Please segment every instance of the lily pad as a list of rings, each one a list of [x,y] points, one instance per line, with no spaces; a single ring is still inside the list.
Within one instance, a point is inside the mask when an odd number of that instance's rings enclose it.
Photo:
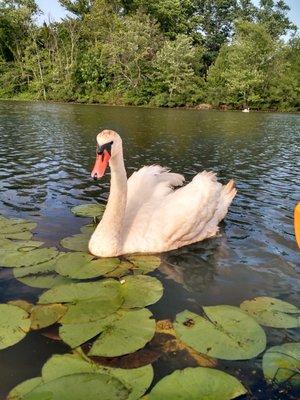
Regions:
[[[29,393],[34,389],[43,383],[43,382],[41,377],[36,377],[25,381],[18,385],[10,391],[8,395],[7,400],[23,400],[25,395]]]
[[[278,346],[274,346],[267,350],[263,357],[263,372],[265,377],[268,382],[277,384],[287,382],[291,385],[296,387],[300,387],[300,342],[296,343],[288,343]]]
[[[25,231],[23,232],[5,233],[4,234],[2,233],[0,234],[0,238],[4,238],[20,240],[30,240],[33,236],[33,234],[29,231]]]
[[[78,234],[62,239],[60,243],[62,247],[63,247],[70,250],[81,252],[87,252],[89,251],[88,247],[88,243],[90,238],[90,235],[85,233],[85,234],[80,233],[82,234]]]
[[[30,317],[31,321],[31,329],[34,330],[42,329],[51,325],[58,321],[67,311],[67,307],[61,304],[50,304],[48,305],[38,305],[33,307]]]
[[[243,385],[234,377],[222,371],[209,368],[198,367],[196,368],[188,368],[181,370],[177,370],[159,381],[146,398],[148,400],[198,400],[202,399],[209,400],[231,400],[248,392]]]
[[[130,262],[126,261],[121,261],[114,270],[105,274],[106,277],[109,278],[120,278],[130,274],[133,271],[134,267]]]
[[[58,254],[58,251],[54,248],[43,248],[39,249],[35,249],[31,251],[27,252],[23,252],[19,250],[15,251],[10,254],[8,254],[2,258],[1,263],[4,267],[15,268],[26,267],[31,266],[45,262],[55,258]]]
[[[134,276],[127,276],[122,278],[121,282],[122,286],[122,293],[124,298],[124,302],[121,308],[142,308],[157,302],[161,298],[163,294],[163,287],[160,281],[154,277],[143,275],[136,275]]]
[[[17,343],[25,337],[30,328],[30,323],[29,314],[18,306],[7,304],[0,304],[0,350],[11,346]]]
[[[71,209],[72,213],[76,215],[76,216],[85,217],[90,217],[92,218],[100,216],[104,213],[105,209],[105,205],[101,204],[85,204],[87,205],[82,205],[76,206]]]
[[[73,253],[67,253],[62,256],[58,261],[56,267],[56,272],[62,275],[70,278],[79,279],[88,279],[97,277],[102,276],[116,268],[121,261],[117,258],[109,258],[95,259],[95,257],[87,253],[79,252]]]
[[[177,315],[174,325],[175,330],[181,340],[199,352],[216,358],[230,360],[237,360],[250,359],[261,353],[266,348],[266,336],[264,331],[257,323],[254,319],[236,307],[224,305],[218,306],[203,307],[207,317],[205,318],[189,311],[184,311]]]
[[[106,279],[108,280],[103,280],[94,282],[80,283],[73,283],[65,285],[61,285],[53,288],[47,291],[40,296],[39,301],[40,304],[58,303],[64,303],[75,302],[88,299],[111,295],[115,291],[119,291],[119,287],[120,283],[114,280]]]
[[[58,256],[48,261],[43,262],[41,263],[26,267],[18,268],[14,268],[13,271],[15,278],[20,278],[32,275],[44,274],[55,271],[56,265],[59,259],[64,253],[59,253]]]
[[[251,300],[247,300],[243,302],[240,306],[241,309],[250,315],[260,324],[266,326],[277,328],[293,328],[300,327],[300,309],[295,306],[291,304],[278,299],[273,298],[269,297],[258,297]]]
[[[115,317],[113,320],[113,316],[107,317],[107,321],[101,320],[103,321],[101,334],[95,342],[89,352],[89,356],[97,356],[112,357],[119,356],[135,352],[143,347],[153,338],[155,331],[155,320],[150,318],[152,315],[150,311],[146,309],[140,309],[142,310],[119,311],[115,313]]]
[[[94,373],[81,373],[64,376],[42,384],[38,386],[29,393],[24,396],[24,400],[50,399],[53,400],[93,400],[97,399],[106,400],[123,400],[128,399],[129,391],[121,381],[107,374]]]
[[[94,224],[87,224],[89,225],[85,225],[80,228],[81,233],[86,234],[91,236],[93,233],[96,227],[96,225]]]
[[[134,256],[129,256],[125,258],[131,263],[135,265],[133,266],[138,269],[138,273],[145,274],[149,273],[149,272],[153,271],[160,266],[161,262],[160,258],[156,256],[146,255],[132,255]]]
[[[130,369],[111,368],[99,366],[90,360],[85,359],[81,356],[77,354],[65,354],[63,355],[54,355],[43,365],[42,374],[44,382],[47,382],[60,377],[80,373],[103,373],[108,374],[117,378],[130,390],[130,394],[127,400],[137,400],[144,394],[150,385],[153,379],[153,369],[151,365],[148,365],[140,368]]]
[[[10,301],[6,304],[10,304],[19,307],[28,313],[30,313],[32,309],[34,306],[33,304],[28,302],[24,300],[14,300]]]
[[[49,289],[53,288],[57,286],[64,285],[71,283],[74,281],[54,273],[48,273],[50,274],[40,275],[28,275],[24,277],[17,278],[20,282],[26,285],[31,287],[45,289]]]
[[[76,324],[92,322],[106,317],[112,314],[119,309],[123,302],[123,298],[119,289],[118,286],[114,286],[109,289],[99,292],[99,296],[96,298],[85,300],[80,301],[74,304],[68,304],[68,309],[66,313],[62,319],[61,318],[61,323],[66,324]]]

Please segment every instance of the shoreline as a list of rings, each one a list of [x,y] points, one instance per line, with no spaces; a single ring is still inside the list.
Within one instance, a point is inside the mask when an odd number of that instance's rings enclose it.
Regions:
[[[11,98],[0,98],[0,102],[8,102],[41,103],[71,105],[94,106],[110,107],[133,108],[158,109],[173,110],[187,110],[203,112],[204,111],[236,112],[242,112],[242,108],[231,108],[230,106],[216,107],[209,105],[209,107],[201,107],[201,104],[193,106],[178,106],[170,107],[164,106],[138,105],[115,104],[99,103],[79,102],[74,101],[52,100],[43,100]],[[255,113],[268,113],[291,114],[300,114],[300,110],[284,111],[273,109],[251,109],[250,107],[250,112],[244,114]]]

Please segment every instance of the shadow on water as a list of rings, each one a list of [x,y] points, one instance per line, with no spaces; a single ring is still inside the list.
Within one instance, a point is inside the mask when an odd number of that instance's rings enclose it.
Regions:
[[[299,253],[296,248],[293,231],[293,208],[300,199],[299,179],[300,115],[227,112],[111,107],[38,103],[0,102],[0,214],[22,217],[38,222],[36,236],[47,244],[57,246],[60,239],[77,232],[86,221],[75,217],[70,212],[71,206],[94,200],[106,201],[109,189],[109,177],[96,184],[89,177],[95,151],[95,134],[103,128],[113,128],[122,135],[128,175],[143,165],[158,163],[184,174],[188,181],[200,170],[211,169],[217,172],[222,183],[234,177],[237,183],[238,195],[216,238],[165,254],[160,269],[154,273],[164,283],[165,293],[161,301],[150,308],[158,319],[174,318],[177,313],[185,309],[200,313],[202,305],[229,304],[238,306],[243,300],[262,295],[272,296],[296,304],[299,300]],[[15,384],[38,374],[44,362],[51,354],[67,352],[67,346],[32,332],[17,345],[0,352],[1,391],[1,399]],[[247,362],[220,362],[220,368],[233,373],[251,388],[253,394],[248,399],[289,398],[287,394],[271,394],[262,377],[261,357]],[[20,298],[35,301],[40,291],[20,284],[6,271],[1,270],[0,302]],[[154,364],[156,381],[177,368],[185,368],[185,360],[175,358],[160,359]],[[268,346],[299,339],[295,330],[277,330],[268,328]]]

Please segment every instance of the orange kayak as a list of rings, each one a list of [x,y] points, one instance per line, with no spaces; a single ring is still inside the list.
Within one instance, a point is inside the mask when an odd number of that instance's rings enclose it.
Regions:
[[[294,224],[296,240],[299,248],[300,248],[300,201],[295,208],[294,213]]]

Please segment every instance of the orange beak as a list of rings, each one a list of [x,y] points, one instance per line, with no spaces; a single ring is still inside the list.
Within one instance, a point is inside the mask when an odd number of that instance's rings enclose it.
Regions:
[[[107,150],[104,150],[102,154],[97,154],[95,164],[91,174],[92,178],[96,180],[97,179],[101,178],[104,174],[108,165],[111,156]]]

